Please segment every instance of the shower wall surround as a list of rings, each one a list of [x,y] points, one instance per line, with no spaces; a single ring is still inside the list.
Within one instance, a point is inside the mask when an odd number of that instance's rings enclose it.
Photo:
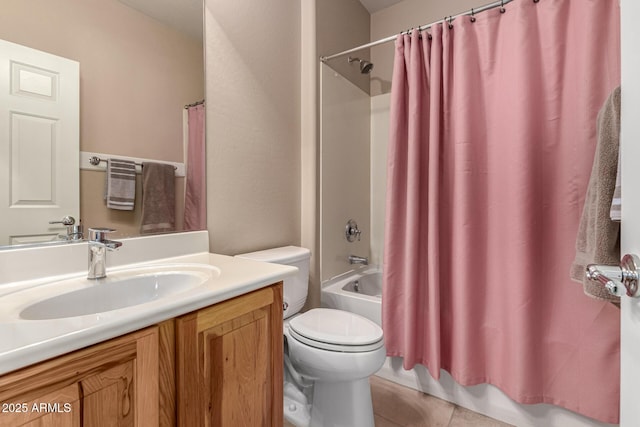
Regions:
[[[320,239],[320,182],[319,178],[320,155],[319,102],[320,94],[318,56],[345,49],[355,44],[360,44],[368,41],[370,30],[370,16],[359,0],[328,0],[316,1],[302,1],[303,25],[303,78],[302,121],[303,125],[302,146],[302,245],[312,250],[310,269],[309,291],[306,307],[311,308],[320,306],[320,256],[321,252]],[[356,67],[353,67],[346,61],[331,65],[362,89],[368,91],[369,84],[368,77],[360,73]]]
[[[371,260],[374,265],[382,265],[383,256],[386,186],[386,180],[387,176],[386,169],[389,132],[390,104],[390,93],[370,97],[371,115],[371,162],[370,166],[371,186]]]
[[[321,273],[323,281],[353,269],[348,260],[348,255],[369,256],[371,234],[370,219],[370,148],[370,98],[368,94],[323,63],[321,69],[321,246]],[[349,219],[354,219],[362,233],[359,240],[348,242],[345,236],[345,225]]]
[[[370,29],[370,14],[358,0],[316,0],[317,36],[317,56],[324,56],[370,42],[369,41]],[[359,69],[358,63],[350,64],[346,56],[339,59],[328,61],[327,64],[365,92],[369,93],[370,80],[368,75],[362,74]],[[366,49],[353,54],[368,60],[370,54],[369,49]]]

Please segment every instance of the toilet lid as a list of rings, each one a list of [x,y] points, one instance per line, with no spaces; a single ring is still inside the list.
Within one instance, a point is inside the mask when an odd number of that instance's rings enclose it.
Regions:
[[[297,338],[305,338],[304,342],[313,341],[313,345],[323,348],[328,346],[317,344],[328,344],[332,350],[336,350],[336,346],[352,347],[352,352],[357,350],[353,347],[361,347],[357,351],[368,351],[382,346],[383,331],[377,324],[359,315],[341,310],[320,308],[310,310],[292,319],[289,323],[290,329]]]

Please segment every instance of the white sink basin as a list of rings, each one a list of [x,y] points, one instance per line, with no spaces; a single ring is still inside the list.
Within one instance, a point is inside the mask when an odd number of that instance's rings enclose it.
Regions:
[[[21,292],[17,296],[25,299],[32,293],[34,302],[22,309],[19,314],[20,318],[26,320],[42,320],[74,317],[102,313],[173,297],[202,285],[211,279],[219,276],[220,270],[213,266],[190,264],[182,265],[160,265],[126,270],[109,274],[105,279],[89,280],[85,278],[77,278],[60,281]]]

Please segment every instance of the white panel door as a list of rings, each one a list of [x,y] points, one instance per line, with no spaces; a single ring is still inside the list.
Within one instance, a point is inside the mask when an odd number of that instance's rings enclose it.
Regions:
[[[621,3],[622,45],[621,143],[622,175],[622,231],[621,247],[622,253],[640,254],[640,169],[637,165],[640,161],[640,54],[638,48],[640,44],[640,27],[637,20],[640,15],[640,3],[636,0],[623,0]],[[631,298],[624,296],[621,300],[621,427],[634,427],[640,425],[640,407],[638,398],[640,391],[640,298]]]
[[[60,225],[50,225],[49,221],[61,220],[65,216],[70,215],[79,220],[79,66],[78,62],[5,41],[0,39],[0,245],[14,244],[53,240],[65,229]]]

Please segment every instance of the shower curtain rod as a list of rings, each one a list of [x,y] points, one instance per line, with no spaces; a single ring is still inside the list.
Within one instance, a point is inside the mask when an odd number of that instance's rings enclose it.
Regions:
[[[466,12],[461,13],[457,15],[450,16],[438,21],[423,25],[417,28],[417,30],[422,31],[427,29],[436,24],[443,22],[450,22],[459,17],[466,16],[473,16],[478,13],[498,7],[502,7],[514,0],[500,0],[477,8],[473,8]],[[397,35],[393,35],[388,37],[372,42],[347,50],[328,56],[323,56],[319,58],[323,62],[361,50],[393,41],[397,38]],[[410,34],[413,29],[401,32],[400,34]],[[540,0],[532,0],[536,3]]]

